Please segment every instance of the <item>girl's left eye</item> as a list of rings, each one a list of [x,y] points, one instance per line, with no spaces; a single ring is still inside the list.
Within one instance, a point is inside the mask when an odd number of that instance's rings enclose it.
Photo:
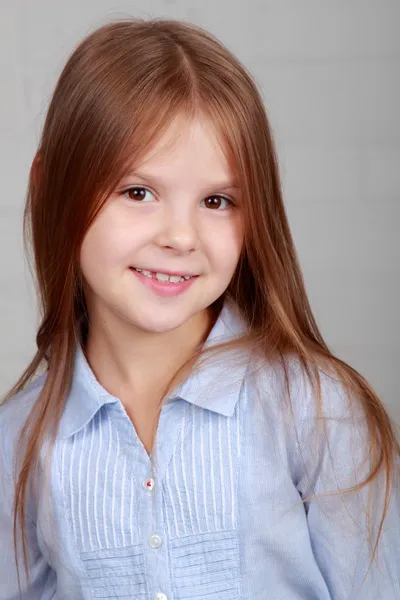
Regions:
[[[131,200],[138,202],[150,202],[154,198],[154,194],[148,189],[142,186],[132,186],[121,193]]]
[[[227,210],[233,206],[233,202],[227,198],[223,196],[217,195],[212,196],[208,197],[202,201],[202,205],[209,209],[214,210]]]

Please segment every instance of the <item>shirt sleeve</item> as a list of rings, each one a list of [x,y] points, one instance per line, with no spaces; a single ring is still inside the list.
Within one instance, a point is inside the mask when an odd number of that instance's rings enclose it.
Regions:
[[[395,465],[389,508],[384,524],[375,560],[371,564],[372,550],[370,534],[374,543],[378,531],[384,500],[385,474],[381,474],[372,482],[358,491],[345,494],[334,493],[363,482],[369,472],[369,436],[366,420],[361,408],[347,400],[342,386],[324,375],[322,382],[322,419],[318,418],[314,407],[309,409],[304,417],[299,444],[300,453],[303,457],[303,472],[297,484],[298,490],[303,499],[312,498],[305,502],[311,545],[318,565],[325,580],[333,600],[395,600],[400,598],[400,504],[399,463]]]
[[[13,509],[15,482],[11,476],[9,465],[7,465],[2,447],[5,438],[4,424],[0,420],[0,596],[1,600],[42,600],[52,597],[49,593],[53,587],[53,572],[41,554],[37,541],[35,517],[32,502],[28,502],[27,509],[26,529],[27,537],[28,561],[30,576],[30,582],[28,586],[25,575],[25,570],[22,552],[18,553],[21,590],[21,597],[19,590],[14,547],[13,522]]]

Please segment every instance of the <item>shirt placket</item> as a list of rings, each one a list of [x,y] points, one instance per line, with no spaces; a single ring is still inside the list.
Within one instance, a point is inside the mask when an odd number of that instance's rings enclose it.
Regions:
[[[152,462],[148,457],[147,471],[142,482],[140,509],[140,520],[143,539],[144,557],[147,586],[150,600],[173,600],[172,585],[170,574],[168,529],[165,520],[163,489],[162,483],[169,463],[176,449],[185,413],[185,401],[177,400],[163,406],[160,416],[155,443],[155,456]]]

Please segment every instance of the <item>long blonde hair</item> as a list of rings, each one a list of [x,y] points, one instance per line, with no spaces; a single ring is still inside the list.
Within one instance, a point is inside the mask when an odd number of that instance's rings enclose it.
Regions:
[[[42,310],[42,320],[37,335],[37,352],[21,378],[6,397],[10,401],[43,366],[47,372],[44,385],[24,426],[20,440],[24,447],[16,488],[14,514],[14,537],[21,535],[24,563],[27,570],[27,550],[25,536],[25,506],[29,482],[37,472],[39,457],[47,435],[54,441],[71,380],[77,343],[84,343],[89,327],[79,265],[79,252],[85,234],[109,195],[130,167],[160,136],[175,116],[182,114],[189,118],[200,113],[211,119],[235,165],[243,192],[244,248],[233,279],[217,307],[227,298],[233,299],[248,325],[248,332],[238,343],[255,348],[268,359],[296,355],[313,381],[316,404],[322,404],[316,365],[323,363],[331,366],[361,405],[368,424],[372,468],[367,478],[354,487],[354,491],[371,482],[381,473],[385,473],[384,506],[379,529],[380,534],[387,510],[391,487],[391,477],[399,448],[393,427],[380,399],[362,376],[330,352],[321,335],[311,311],[283,203],[276,152],[270,127],[259,92],[248,72],[220,42],[199,27],[172,20],[147,21],[124,19],[101,27],[86,37],[74,51],[62,71],[50,103],[37,154],[30,173],[25,214],[26,236],[31,245]]]

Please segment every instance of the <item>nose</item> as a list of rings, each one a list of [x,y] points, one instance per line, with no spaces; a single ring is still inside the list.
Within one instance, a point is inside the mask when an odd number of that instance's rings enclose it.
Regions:
[[[164,215],[163,223],[155,241],[159,246],[172,251],[178,254],[188,254],[194,251],[197,246],[197,234],[196,229],[189,215],[185,216],[181,214],[179,216],[173,217]]]

